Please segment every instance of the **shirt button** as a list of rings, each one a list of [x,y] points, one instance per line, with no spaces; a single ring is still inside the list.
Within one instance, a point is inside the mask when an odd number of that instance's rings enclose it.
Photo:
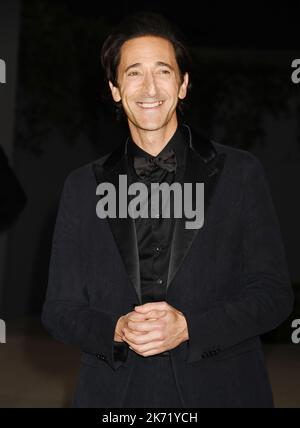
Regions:
[[[160,253],[161,249],[161,247],[156,247],[155,250],[156,253]]]
[[[157,279],[157,283],[160,284],[162,284],[163,280],[161,279]]]

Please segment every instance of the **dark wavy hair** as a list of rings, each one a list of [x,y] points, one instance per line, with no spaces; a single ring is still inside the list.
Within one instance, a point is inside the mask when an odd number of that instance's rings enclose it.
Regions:
[[[169,41],[173,46],[177,63],[180,71],[181,83],[183,80],[184,74],[188,72],[190,78],[192,62],[190,54],[186,46],[185,40],[181,32],[178,27],[172,24],[161,15],[153,12],[140,12],[126,17],[121,23],[106,39],[103,44],[101,52],[101,63],[107,79],[111,81],[115,87],[118,87],[117,76],[118,67],[120,62],[121,50],[122,45],[127,41],[134,38],[144,36],[155,36],[163,38]],[[120,119],[124,114],[121,101],[119,102],[114,102],[116,110],[117,119]],[[177,106],[179,113],[184,114],[183,104],[183,100],[179,99]],[[191,88],[191,82],[189,77],[188,92]]]

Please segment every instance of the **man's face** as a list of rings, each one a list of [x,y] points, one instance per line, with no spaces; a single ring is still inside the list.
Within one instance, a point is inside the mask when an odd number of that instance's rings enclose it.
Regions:
[[[167,125],[171,119],[176,119],[176,107],[178,102],[178,98],[182,99],[186,96],[188,81],[188,75],[186,72],[183,83],[181,80],[173,46],[168,40],[159,37],[149,36],[143,36],[126,41],[121,48],[121,54],[120,63],[118,69],[118,87],[114,87],[112,83],[109,82],[113,97],[116,102],[121,101],[125,112],[129,121],[137,128],[150,131],[159,129]]]

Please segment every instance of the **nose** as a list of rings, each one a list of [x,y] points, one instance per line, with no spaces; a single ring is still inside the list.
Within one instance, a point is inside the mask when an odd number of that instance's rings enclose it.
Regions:
[[[146,74],[143,81],[143,87],[145,95],[151,97],[155,97],[157,93],[156,83],[154,77],[151,73],[146,73]]]

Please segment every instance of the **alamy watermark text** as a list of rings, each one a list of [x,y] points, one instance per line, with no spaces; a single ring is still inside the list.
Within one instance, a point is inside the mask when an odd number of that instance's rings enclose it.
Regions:
[[[6,84],[6,64],[4,60],[2,59],[0,59],[0,83],[4,84],[5,82]]]

